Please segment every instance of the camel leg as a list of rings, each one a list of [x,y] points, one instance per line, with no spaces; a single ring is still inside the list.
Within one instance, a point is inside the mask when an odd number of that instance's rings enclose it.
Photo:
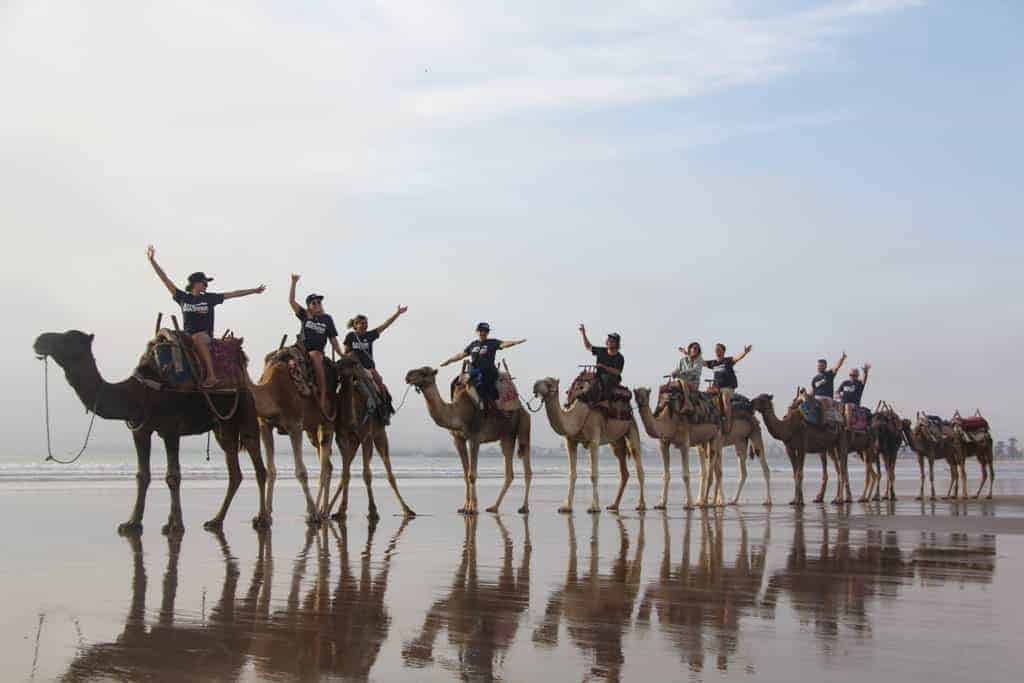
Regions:
[[[721,448],[713,444],[709,444],[706,446],[714,463],[715,479],[716,481],[714,503],[716,507],[724,507],[725,504],[724,497],[723,456]]]
[[[216,516],[204,523],[204,528],[208,530],[218,530],[222,528],[223,522],[232,501],[242,481],[242,475],[239,462],[238,451],[238,433],[226,427],[224,432],[215,432],[215,436],[225,455],[225,460],[228,471],[228,484],[224,499]]]
[[[643,466],[639,435],[637,434],[635,440],[631,440],[627,435],[625,444],[627,455],[632,455],[639,489],[639,498],[638,503],[635,509],[638,511],[645,511],[647,508],[645,494],[645,474]]]
[[[132,434],[137,456],[137,472],[136,476],[137,492],[136,500],[129,520],[118,526],[118,533],[123,535],[141,533],[146,497],[151,480],[151,431],[139,431]]]
[[[659,452],[661,456],[663,464],[663,481],[661,497],[659,502],[655,504],[654,509],[659,510],[667,509],[667,497],[670,484],[671,472],[670,459],[670,445],[668,441],[664,439],[660,439],[658,443]],[[684,460],[684,473],[686,472]]]
[[[404,500],[398,489],[397,480],[393,472],[390,457],[389,441],[386,431],[379,429],[373,436],[374,443],[384,465],[388,482],[392,489],[399,503],[405,517],[410,517],[415,516],[415,513]]]
[[[524,497],[523,504],[518,511],[521,514],[528,514],[529,510],[529,499],[532,480],[532,472],[531,455],[529,450],[526,450],[521,457],[523,470],[524,486]]]
[[[558,510],[559,513],[571,513],[573,508],[575,487],[577,475],[577,466],[578,444],[574,441],[566,439],[565,444],[569,468],[567,496],[563,504]]]
[[[747,451],[749,447],[748,440],[744,439],[733,444],[734,450],[737,456],[740,472],[740,477],[735,495],[728,505],[733,506],[738,505],[739,500],[747,478],[747,469],[746,465]]]
[[[988,464],[989,472],[989,490],[986,498],[992,500],[993,496],[993,489],[995,476],[994,467],[994,455],[989,455],[987,460]]]
[[[368,434],[363,440],[362,447],[363,473],[362,471],[364,484],[366,488],[368,500],[368,509],[367,518],[372,522],[379,520],[379,513],[375,501],[372,488],[372,471],[370,465],[373,454],[373,442]]]
[[[316,499],[316,507],[319,520],[323,521],[329,518],[330,487],[333,470],[331,460],[333,436],[321,426],[317,429],[316,434],[318,442],[317,448],[318,458],[320,465],[320,473],[318,483],[318,491]]]
[[[873,489],[872,500],[876,501],[880,501],[881,497],[881,488],[882,472],[881,453],[875,451],[872,455],[873,477]]]
[[[267,472],[261,454],[259,437],[248,437],[242,439],[242,445],[248,454],[254,469],[254,475],[257,481],[259,505],[259,514],[252,519],[253,529],[265,529],[271,525],[271,519],[267,504],[266,490]]]
[[[592,500],[588,512],[592,514],[599,514],[601,509],[599,501],[598,488],[598,462],[600,443],[598,439],[594,439],[589,442],[588,447],[590,458],[590,477],[592,488]],[[624,488],[625,484],[620,474],[620,490],[619,497],[621,497],[621,492]],[[620,465],[620,473],[624,469]],[[617,506],[618,500],[615,501]]]
[[[773,504],[771,496],[770,471],[767,461],[763,442],[758,431],[752,442],[755,453],[760,463],[764,478],[766,490],[766,496],[763,505],[770,506]]]
[[[958,475],[956,463],[952,460],[947,460],[947,463],[950,469],[950,483],[946,494],[943,498],[944,500],[952,498],[955,494],[954,487],[958,485]]]
[[[453,435],[453,440],[461,461],[463,469],[465,489],[463,505],[458,510],[459,514],[464,514],[468,512],[470,505],[470,486],[469,479],[470,465],[468,448],[465,440]]]
[[[924,500],[924,495],[925,477],[926,479],[924,464],[924,458],[921,454],[917,454],[917,459],[919,466],[920,473],[919,490],[919,494],[914,500]]]
[[[504,498],[514,479],[513,461],[514,457],[514,440],[506,437],[501,439],[500,445],[503,455],[505,469],[502,487],[494,504],[485,510],[490,513],[497,513]]]
[[[962,483],[962,487],[960,490],[959,499],[965,502],[968,498],[968,483],[966,471],[966,457],[959,458],[958,466],[960,482]]]
[[[896,453],[887,458],[886,464],[887,476],[889,483],[889,499],[896,502],[897,498],[895,491],[895,480],[896,458]]]
[[[982,456],[979,455],[978,459],[981,470],[981,482],[977,491],[972,498],[979,499],[987,481],[988,475],[987,468],[984,461]]]
[[[331,515],[331,519],[338,521],[346,520],[347,514],[349,488],[351,477],[351,466],[356,454],[356,448],[353,448],[339,440],[338,446],[341,457],[342,470],[338,487],[330,503],[330,508],[332,511],[340,496],[341,500],[339,510]]]
[[[693,507],[693,501],[691,491],[691,476],[689,466],[689,449],[684,450],[680,449],[682,465],[682,475],[684,483],[686,495],[685,508],[689,509]]]
[[[698,449],[698,458],[700,469],[700,477],[698,485],[697,501],[691,506],[688,501],[688,507],[703,507],[706,503],[706,492],[708,485],[708,479],[710,475],[708,468],[708,463],[704,453]],[[689,441],[687,439],[681,447],[689,456],[690,450]]]
[[[266,494],[266,501],[267,517],[268,521],[271,519],[273,510],[273,498],[277,475],[275,446],[273,436],[273,429],[269,424],[260,419],[259,424],[260,439],[263,452],[266,458],[266,469],[267,475],[265,488]]]
[[[850,487],[850,481],[848,465],[849,457],[848,453],[841,453],[838,459],[841,469],[840,474],[841,478],[840,497],[844,503],[852,503],[853,499],[852,493]]]
[[[824,451],[820,454],[822,469],[822,480],[821,487],[813,502],[816,503],[823,503],[827,488],[828,478],[827,455]]]
[[[469,455],[470,467],[468,479],[470,490],[470,500],[467,509],[467,513],[476,515],[478,511],[477,481],[478,465],[478,457],[480,442],[475,439],[471,439],[468,444],[469,448]]]
[[[308,484],[308,472],[303,460],[302,452],[303,448],[303,433],[301,427],[297,425],[292,425],[287,430],[292,449],[294,462],[295,476],[302,490],[306,500],[307,523],[315,523],[316,508]]]
[[[166,535],[177,535],[184,532],[183,516],[181,507],[180,492],[181,474],[179,456],[180,436],[176,434],[163,435],[167,457],[167,468],[166,481],[170,491],[171,505],[168,521],[161,531]],[[232,483],[229,479],[228,494],[225,503],[229,503],[237,487],[237,482],[232,489]],[[238,470],[237,455],[236,450],[234,467]],[[229,461],[229,474],[231,465]]]
[[[869,500],[872,481],[873,476],[871,463],[869,459],[862,456],[865,468],[865,475],[862,495],[857,501],[863,503]]]
[[[620,504],[629,476],[627,460],[627,449],[622,441],[609,444],[618,462],[619,468],[619,487],[613,503],[606,508],[611,511],[618,511]]]

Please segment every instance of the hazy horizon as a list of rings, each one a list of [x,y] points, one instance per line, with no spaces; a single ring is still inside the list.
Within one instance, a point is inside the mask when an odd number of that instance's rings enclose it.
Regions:
[[[742,394],[774,393],[781,402],[810,381],[818,357],[873,367],[863,402],[889,401],[903,414],[983,410],[999,439],[1024,435],[1016,391],[1021,384],[1022,284],[1021,135],[1021,6],[995,3],[959,4],[901,0],[770,1],[523,4],[510,9],[442,2],[416,8],[394,3],[121,3],[83,7],[17,0],[0,8],[0,71],[8,104],[0,110],[0,220],[10,241],[0,276],[8,294],[0,364],[7,387],[2,420],[13,453],[43,453],[42,372],[30,346],[40,331],[91,331],[100,370],[109,381],[127,378],[151,335],[156,313],[177,310],[144,258],[147,243],[176,283],[196,269],[214,275],[217,291],[267,284],[266,294],[227,302],[217,310],[217,328],[241,334],[255,360],[298,329],[287,303],[289,273],[302,273],[298,294],[318,291],[338,324],[361,312],[377,325],[401,303],[411,308],[374,346],[378,365],[398,401],[407,369],[436,364],[466,346],[478,321],[489,321],[496,337],[529,340],[504,354],[525,395],[539,377],[560,376],[564,387],[588,358],[575,327],[584,321],[596,343],[610,330],[622,333],[628,386],[653,386],[679,361],[677,347],[693,340],[755,349],[737,368]],[[389,432],[397,450],[439,449],[450,443],[414,392]],[[56,445],[64,453],[83,437],[87,419],[60,372],[53,371],[51,393]],[[97,424],[96,443],[129,443],[123,424]],[[533,441],[548,448],[559,443],[542,413],[534,416]]]

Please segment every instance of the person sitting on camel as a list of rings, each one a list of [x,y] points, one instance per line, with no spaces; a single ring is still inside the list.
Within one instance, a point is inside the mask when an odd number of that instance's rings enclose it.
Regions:
[[[480,397],[484,404],[485,409],[495,404],[498,398],[498,392],[497,383],[499,374],[496,362],[496,354],[498,350],[506,349],[526,342],[526,339],[505,341],[489,338],[490,328],[489,323],[481,322],[477,326],[478,339],[469,344],[463,351],[441,363],[441,368],[470,357],[470,382],[475,386]]]
[[[374,389],[386,403],[386,407],[382,412],[382,419],[387,421],[394,410],[390,403],[390,397],[382,378],[377,370],[373,356],[373,344],[381,335],[390,326],[402,315],[407,312],[408,307],[399,305],[394,313],[381,324],[373,329],[368,329],[368,317],[362,314],[357,315],[348,321],[349,331],[343,341],[345,354],[357,361],[360,367],[365,371]]]
[[[319,402],[323,413],[327,415],[327,393],[324,354],[328,339],[335,352],[340,356],[342,351],[338,342],[338,333],[332,317],[325,313],[322,302],[324,297],[318,294],[310,294],[305,298],[306,308],[301,307],[295,300],[296,286],[301,276],[292,273],[289,294],[289,303],[296,316],[301,321],[300,340],[312,363],[319,391]]]
[[[214,337],[214,308],[226,300],[264,292],[266,288],[262,283],[256,288],[214,293],[208,291],[208,283],[214,279],[206,276],[202,271],[193,273],[189,276],[186,290],[178,289],[155,260],[155,248],[150,244],[146,251],[147,258],[159,278],[171,294],[174,301],[180,305],[182,311],[184,332],[190,336],[205,369],[205,378],[201,384],[201,388],[206,389],[213,388],[218,382],[210,349],[210,345]]]
[[[847,358],[847,354],[844,350],[835,368],[827,369],[827,359],[819,359],[817,362],[817,373],[813,378],[811,383],[813,396],[824,404],[831,403],[835,392],[834,385],[834,380],[836,375],[841,368]]]
[[[620,353],[621,339],[619,333],[609,333],[606,339],[606,347],[592,346],[587,336],[585,326],[581,323],[578,328],[581,333],[584,347],[596,357],[595,365],[596,371],[595,381],[587,393],[586,401],[593,405],[603,401],[608,402],[612,400],[615,389],[621,385],[621,379],[624,366],[624,356]]]
[[[713,380],[710,392],[719,394],[722,404],[724,427],[726,433],[730,432],[732,427],[732,398],[735,391],[738,387],[738,380],[733,367],[745,358],[752,349],[751,345],[745,346],[742,353],[734,357],[726,356],[726,346],[718,342],[715,346],[716,359],[704,362],[705,367],[713,370]]]
[[[862,397],[868,378],[871,366],[868,362],[863,367],[863,381],[860,380],[860,371],[856,367],[851,369],[849,373],[849,379],[843,381],[839,386],[836,393],[838,400],[842,403],[847,426],[851,426],[855,407],[860,406]]]
[[[672,373],[672,377],[677,380],[681,388],[694,392],[699,391],[699,384],[702,371],[705,366],[701,346],[698,342],[694,341],[685,347],[679,347],[679,351],[683,354],[677,370]]]

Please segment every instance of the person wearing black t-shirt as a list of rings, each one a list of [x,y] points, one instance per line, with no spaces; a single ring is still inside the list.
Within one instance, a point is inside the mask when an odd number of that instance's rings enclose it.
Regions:
[[[189,276],[186,290],[178,289],[155,260],[155,249],[151,244],[146,251],[147,258],[158,277],[171,294],[174,301],[180,305],[182,311],[184,332],[190,335],[200,358],[204,364],[206,375],[201,385],[202,388],[211,388],[218,383],[210,349],[211,342],[214,337],[214,308],[226,300],[264,292],[266,287],[262,284],[255,288],[219,293],[207,292],[208,284],[214,279],[201,272],[195,272]]]
[[[726,356],[726,346],[718,342],[715,346],[716,359],[705,361],[704,366],[713,371],[712,392],[721,395],[726,434],[731,431],[732,423],[732,411],[731,404],[733,395],[738,386],[738,380],[733,367],[745,358],[752,349],[752,345],[747,345],[741,354],[734,357]]]
[[[481,399],[486,406],[494,403],[498,399],[497,382],[499,373],[496,362],[496,354],[498,350],[506,349],[526,342],[526,339],[505,341],[489,338],[490,328],[489,323],[481,322],[477,326],[478,339],[469,344],[463,351],[441,363],[441,368],[469,357],[470,361],[470,381],[476,387]]]
[[[343,344],[346,355],[357,361],[369,379],[369,387],[380,396],[386,408],[387,415],[381,415],[386,422],[394,411],[390,404],[390,396],[381,376],[377,370],[373,356],[373,343],[380,337],[382,332],[392,325],[396,320],[409,309],[405,306],[399,305],[394,313],[381,324],[373,329],[369,329],[367,316],[360,314],[349,320],[348,326],[350,330],[344,339]]]
[[[341,354],[336,326],[331,316],[325,313],[322,302],[324,297],[318,294],[311,294],[306,297],[306,307],[304,308],[297,303],[295,297],[296,286],[300,278],[299,274],[292,274],[289,295],[289,303],[296,316],[301,322],[300,338],[303,346],[311,360],[319,389],[319,400],[322,411],[327,415],[327,392],[324,362],[324,353],[328,340],[337,354]]]
[[[609,333],[606,339],[606,346],[602,347],[594,346],[589,342],[585,327],[581,322],[578,329],[581,333],[584,347],[595,357],[596,378],[594,383],[588,392],[587,399],[590,403],[596,403],[602,401],[610,401],[613,397],[615,389],[621,385],[622,372],[624,368],[624,356],[620,353],[621,339],[619,333]]]
[[[831,402],[835,392],[834,387],[834,380],[836,375],[844,363],[847,357],[846,351],[844,351],[835,367],[831,369],[827,369],[827,360],[823,359],[819,359],[817,363],[817,374],[813,377],[811,385],[814,397],[825,403]]]
[[[853,414],[853,407],[860,406],[862,397],[868,378],[871,365],[867,363],[863,366],[864,374],[863,382],[860,378],[860,371],[856,368],[852,368],[849,373],[849,379],[843,381],[838,388],[836,394],[841,403],[843,404],[847,425],[850,425]]]

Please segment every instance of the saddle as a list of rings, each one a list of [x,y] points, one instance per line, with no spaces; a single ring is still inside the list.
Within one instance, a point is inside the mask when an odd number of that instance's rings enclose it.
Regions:
[[[982,443],[989,438],[989,425],[986,419],[980,415],[980,412],[965,418],[960,416],[957,410],[951,422],[953,426],[954,432],[962,441]]]
[[[753,415],[754,411],[752,403],[748,397],[737,393],[732,394],[731,406],[733,417],[742,414]]]
[[[205,366],[198,354],[191,336],[167,329],[160,329],[154,339],[149,342],[133,376],[145,382],[154,382],[161,387],[182,391],[196,391],[206,378]],[[215,373],[218,379],[217,390],[237,390],[245,387],[244,375],[247,359],[242,349],[243,339],[231,336],[211,340],[210,349]]]
[[[498,396],[495,406],[500,412],[510,416],[518,413],[521,405],[518,392],[513,380],[507,372],[499,372],[496,389]],[[468,373],[462,373],[451,382],[451,395],[454,399],[455,389],[461,386],[471,387],[470,377]]]
[[[952,424],[935,415],[924,415],[919,418],[918,425],[931,440],[937,442],[943,441],[948,435],[946,430],[952,428]]]
[[[317,389],[315,373],[307,354],[302,347],[297,344],[285,347],[266,355],[264,361],[265,367],[274,363],[287,364],[290,378],[301,396],[307,397],[315,394]]]
[[[603,413],[608,419],[625,420],[632,419],[633,414],[631,405],[632,393],[628,388],[620,385],[614,388],[612,396],[604,398],[596,404],[591,402],[588,397],[590,391],[596,381],[596,372],[592,370],[583,370],[574,380],[567,392],[566,408],[570,406],[578,400],[582,401],[587,405]]]
[[[800,413],[808,424],[837,431],[845,424],[845,420],[836,407],[833,401],[829,399],[820,399],[813,396],[807,396],[799,405]]]
[[[853,406],[852,411],[847,426],[851,431],[858,432],[868,432],[870,429],[872,412],[867,408],[862,406]]]

